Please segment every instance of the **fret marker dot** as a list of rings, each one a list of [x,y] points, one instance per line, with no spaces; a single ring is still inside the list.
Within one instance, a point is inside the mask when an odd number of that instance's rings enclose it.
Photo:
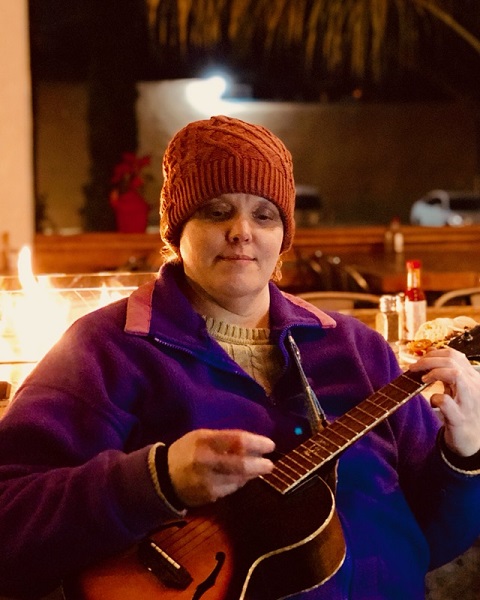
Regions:
[[[302,435],[303,433],[303,428],[299,426],[296,426],[294,430],[295,435]]]

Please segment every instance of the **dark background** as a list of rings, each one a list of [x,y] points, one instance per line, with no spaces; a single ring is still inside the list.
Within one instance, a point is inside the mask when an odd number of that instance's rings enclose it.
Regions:
[[[115,230],[115,218],[108,200],[111,175],[123,152],[136,152],[138,145],[135,107],[137,82],[201,76],[214,66],[234,74],[237,89],[246,90],[250,98],[264,100],[339,103],[349,101],[369,103],[395,103],[440,100],[450,101],[461,100],[469,102],[476,114],[477,140],[480,140],[480,53],[445,26],[433,31],[431,19],[419,25],[419,48],[408,65],[398,65],[394,36],[387,36],[383,72],[379,80],[369,68],[361,78],[352,76],[349,63],[342,64],[334,71],[328,69],[319,51],[312,67],[305,65],[301,47],[286,48],[277,44],[267,53],[263,50],[264,32],[260,29],[246,47],[235,45],[224,36],[209,48],[187,47],[184,52],[174,43],[160,44],[153,29],[147,22],[147,9],[145,0],[29,0],[32,85],[34,124],[37,117],[37,83],[44,81],[83,81],[88,89],[88,116],[90,179],[83,187],[85,202],[82,216],[85,231]],[[474,33],[480,31],[480,8],[477,0],[463,0],[451,5],[458,11],[456,17]],[[158,18],[174,31],[176,1],[164,0]],[[42,218],[43,204],[37,195],[37,229]],[[477,172],[480,173],[480,148],[477,152]]]
[[[190,48],[184,56],[176,47],[161,47],[155,41],[154,31],[147,25],[145,2],[140,0],[29,0],[30,14],[32,75],[34,80],[85,80],[90,77],[99,53],[114,53],[123,67],[130,69],[138,80],[156,80],[200,76],[211,66],[225,67],[236,73],[239,82],[249,84],[254,98],[265,99],[311,101],[328,100],[335,101],[360,90],[364,100],[383,101],[447,99],[465,94],[480,98],[478,79],[480,72],[480,55],[457,35],[444,26],[441,40],[426,26],[414,64],[402,67],[396,64],[393,54],[380,83],[374,82],[372,74],[367,72],[361,80],[350,75],[346,65],[334,73],[327,72],[320,59],[311,71],[302,62],[300,50],[276,48],[266,57],[262,51],[262,39],[242,52],[231,48],[226,39],[209,49]],[[461,2],[462,19],[474,34],[480,23],[480,8],[476,2]],[[472,14],[464,14],[469,6]]]

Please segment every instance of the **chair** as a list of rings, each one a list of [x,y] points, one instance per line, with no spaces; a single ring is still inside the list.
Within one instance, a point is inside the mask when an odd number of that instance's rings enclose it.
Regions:
[[[339,291],[358,292],[367,293],[371,292],[370,287],[363,275],[356,270],[352,265],[344,264],[340,257],[327,255],[318,250],[311,256],[307,258],[301,256],[297,259],[303,269],[314,275],[314,290],[330,291],[332,290]]]
[[[379,302],[380,296],[373,294],[360,292],[338,291],[313,291],[295,294],[299,297],[309,302],[318,308],[328,310],[349,310],[355,308],[375,308],[379,306]]]
[[[434,307],[441,307],[447,305],[465,305],[480,306],[480,287],[472,287],[470,288],[463,288],[447,292],[438,297],[434,302]]]

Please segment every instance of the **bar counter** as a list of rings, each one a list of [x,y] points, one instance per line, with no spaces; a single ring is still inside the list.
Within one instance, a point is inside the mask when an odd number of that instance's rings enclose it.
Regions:
[[[420,258],[424,265],[423,283],[427,291],[442,292],[458,288],[480,285],[480,225],[464,227],[426,227],[406,226],[401,229],[404,239],[404,252],[399,254],[385,252],[385,242],[386,226],[346,226],[297,229],[292,249],[284,257],[283,277],[280,286],[289,291],[298,292],[317,289],[318,281],[314,272],[304,268],[309,258],[317,252],[339,258],[343,264],[354,265],[369,282],[375,293],[399,292],[405,287],[405,259],[410,258]],[[33,265],[35,273],[90,273],[102,271],[129,270],[156,270],[162,263],[161,250],[162,244],[158,233],[132,234],[123,234],[112,232],[96,232],[68,236],[36,234],[33,246]]]
[[[422,266],[422,288],[427,292],[435,292],[440,293],[457,289],[480,286],[480,253],[469,250],[440,250],[422,249],[415,251],[410,251],[397,255],[387,255],[383,254],[372,257],[364,255],[358,255],[354,256],[346,255],[342,257],[344,261],[353,266],[364,276],[373,291],[377,293],[397,293],[404,290],[406,281],[405,266],[405,260],[412,258],[420,259]]]

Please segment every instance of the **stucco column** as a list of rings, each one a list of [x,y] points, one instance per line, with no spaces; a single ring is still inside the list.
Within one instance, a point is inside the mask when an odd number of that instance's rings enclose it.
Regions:
[[[10,246],[14,253],[25,244],[31,245],[33,241],[34,226],[33,158],[31,91],[29,43],[28,0],[0,0],[0,271],[5,268],[2,250],[3,241],[8,234]]]

